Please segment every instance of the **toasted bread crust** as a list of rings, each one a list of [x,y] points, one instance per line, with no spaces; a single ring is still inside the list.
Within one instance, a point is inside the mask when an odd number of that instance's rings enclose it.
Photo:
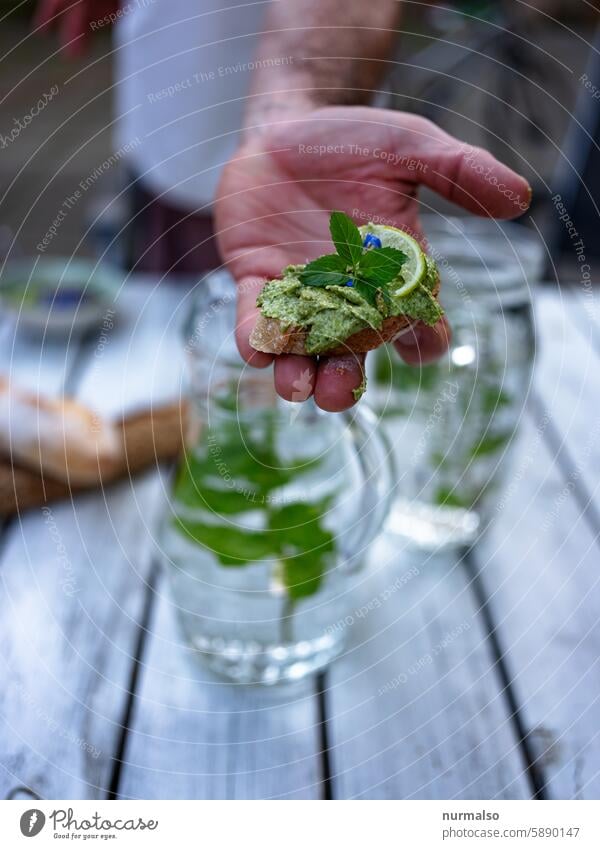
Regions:
[[[258,351],[275,354],[287,354],[310,355],[305,346],[308,331],[298,327],[283,328],[279,320],[260,315],[249,339],[251,346]],[[328,350],[320,351],[318,355],[341,355],[349,353],[364,353],[396,338],[400,332],[413,324],[415,320],[403,315],[389,317],[383,320],[382,327],[378,330],[374,328],[365,328],[348,337],[344,342]],[[437,297],[439,290],[439,280],[431,295]]]

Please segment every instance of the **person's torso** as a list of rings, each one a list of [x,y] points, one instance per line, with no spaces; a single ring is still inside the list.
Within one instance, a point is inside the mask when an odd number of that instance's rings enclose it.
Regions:
[[[235,150],[242,124],[246,96],[251,80],[255,50],[267,2],[244,5],[224,0],[125,0],[116,30],[117,147],[126,149],[129,164],[155,194],[167,193],[166,200],[189,209],[197,209],[212,200],[221,167]]]

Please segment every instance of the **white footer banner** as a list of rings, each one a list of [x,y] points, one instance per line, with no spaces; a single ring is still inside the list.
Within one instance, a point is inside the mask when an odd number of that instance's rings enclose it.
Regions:
[[[506,801],[500,802],[392,801],[341,801],[329,803],[309,801],[6,801],[0,804],[0,846],[59,846],[67,843],[145,847],[209,847],[213,849],[248,846],[263,849],[325,849],[331,847],[370,849],[393,847],[415,849],[434,849],[438,847],[508,847],[524,849],[566,847],[593,849],[600,847],[600,803],[593,801]]]

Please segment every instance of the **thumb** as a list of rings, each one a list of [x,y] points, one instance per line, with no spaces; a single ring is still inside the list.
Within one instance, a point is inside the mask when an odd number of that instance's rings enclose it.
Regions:
[[[258,368],[266,368],[273,360],[273,355],[256,351],[250,344],[249,338],[259,315],[259,311],[256,305],[256,300],[266,280],[247,276],[237,281],[237,305],[236,328],[236,341],[239,352],[243,359],[251,365]]]
[[[484,149],[463,143],[430,123],[430,144],[424,144],[425,155],[421,156],[424,166],[420,174],[421,182],[452,202],[475,214],[497,218],[512,218],[523,214],[530,206],[532,191],[526,179],[499,161],[490,153]]]

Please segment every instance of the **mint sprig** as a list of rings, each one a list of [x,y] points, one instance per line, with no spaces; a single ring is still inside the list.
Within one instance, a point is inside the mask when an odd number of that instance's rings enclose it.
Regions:
[[[337,254],[349,264],[354,265],[359,264],[363,251],[362,237],[357,227],[351,219],[343,213],[334,211],[331,215],[329,225],[332,240],[336,248]]]
[[[299,275],[300,282],[305,285],[320,287],[335,285],[346,285],[350,280],[358,293],[374,307],[383,296],[384,303],[390,303],[389,283],[397,278],[407,258],[406,253],[391,247],[386,247],[364,250],[362,237],[358,228],[350,218],[342,212],[334,211],[330,218],[330,228],[331,236],[337,252],[322,256],[306,265]]]
[[[347,283],[349,276],[347,269],[348,264],[341,256],[337,254],[325,255],[308,264],[299,275],[303,284],[312,286],[343,285]]]

